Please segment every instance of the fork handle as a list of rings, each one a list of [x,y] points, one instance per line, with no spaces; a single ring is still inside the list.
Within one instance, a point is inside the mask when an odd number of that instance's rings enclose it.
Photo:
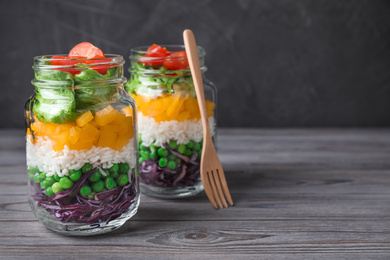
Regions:
[[[211,138],[211,134],[210,131],[205,99],[203,83],[201,70],[200,69],[200,65],[197,47],[194,35],[192,31],[187,28],[183,33],[184,42],[187,55],[193,80],[195,87],[198,103],[201,115],[202,124],[203,130],[203,136],[204,140]]]

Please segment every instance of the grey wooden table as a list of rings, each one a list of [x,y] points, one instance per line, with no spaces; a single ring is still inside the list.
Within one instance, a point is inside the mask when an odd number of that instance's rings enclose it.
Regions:
[[[92,237],[65,237],[47,230],[34,217],[27,202],[24,141],[23,130],[0,130],[0,257],[7,259],[12,258],[47,259],[92,258],[115,259],[129,258],[134,259],[348,259],[390,259],[390,129],[301,130],[220,129],[218,139],[219,152],[236,205],[232,208],[215,211],[204,194],[191,199],[163,200],[142,196],[138,213],[120,229],[109,234]]]

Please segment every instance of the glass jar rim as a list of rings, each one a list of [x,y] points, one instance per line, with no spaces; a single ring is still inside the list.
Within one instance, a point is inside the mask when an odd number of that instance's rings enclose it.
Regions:
[[[45,55],[35,56],[33,60],[34,62],[33,68],[34,70],[39,69],[48,69],[65,68],[76,67],[86,61],[98,61],[88,65],[98,66],[101,65],[123,65],[125,62],[122,55],[112,54],[105,54],[105,58],[97,58],[91,59],[76,57],[78,58],[69,58],[67,54],[53,54],[49,55]],[[76,61],[80,61],[80,63],[65,65],[58,65],[46,64],[47,61],[62,61],[66,59],[60,58],[54,58],[53,60],[53,57],[67,57],[66,61],[67,60]]]
[[[132,60],[133,57],[138,57],[138,55],[142,55],[147,53],[147,51],[150,46],[138,46],[140,47],[131,48],[130,53],[131,51],[130,57],[128,57]],[[180,52],[185,51],[185,46],[183,45],[159,45],[163,48],[165,48],[171,53]],[[206,52],[203,47],[202,47],[198,45],[197,44],[198,54],[200,58],[205,56],[206,54]],[[157,57],[160,58],[162,57]]]
[[[184,69],[172,70],[169,69],[162,71],[160,69],[150,68],[141,68],[137,66],[132,66],[136,63],[151,62],[164,62],[168,60],[175,62],[188,61],[187,57],[180,55],[172,57],[172,55],[164,56],[157,56],[147,57],[144,61],[142,56],[148,54],[147,50],[148,50],[150,46],[140,46],[131,49],[130,52],[131,52],[129,57],[131,62],[131,65],[128,70],[131,74],[135,73],[138,74],[142,74],[145,76],[162,76],[166,75],[171,76],[171,71],[182,71],[182,76],[186,76],[191,75],[190,66]],[[170,54],[185,52],[185,45],[160,45],[161,47],[166,48]],[[198,51],[199,61],[201,68],[202,73],[208,70],[204,63],[206,52],[202,46],[197,46]]]
[[[126,79],[123,75],[123,64],[125,63],[123,56],[115,54],[106,54],[104,58],[89,59],[85,58],[71,58],[67,59],[61,58],[51,58],[56,56],[63,57],[69,57],[66,55],[57,54],[55,55],[43,55],[34,57],[34,63],[33,68],[35,72],[35,77],[31,82],[34,86],[42,88],[57,88],[65,85],[71,88],[76,88],[79,86],[94,88],[104,86],[112,86],[126,83]],[[68,78],[55,77],[49,74],[49,78],[37,77],[41,73],[62,71],[73,75],[78,74],[83,71],[91,69],[97,71],[106,69],[106,71],[117,67],[114,74],[110,74],[109,77],[104,78],[98,77],[87,78],[81,81],[74,80],[72,75]],[[77,61],[75,62],[71,62],[66,65],[61,64],[61,63],[53,65],[50,61],[65,61],[63,60],[72,61]],[[86,62],[88,61],[94,61],[92,62]]]

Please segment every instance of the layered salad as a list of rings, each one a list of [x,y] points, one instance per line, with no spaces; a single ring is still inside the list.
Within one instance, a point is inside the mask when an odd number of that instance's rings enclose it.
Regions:
[[[98,48],[87,42],[76,45],[67,56],[42,56],[36,58],[34,64],[36,94],[26,103],[26,121],[27,127],[26,150],[31,203],[36,215],[45,215],[64,223],[97,224],[114,220],[125,214],[135,214],[138,204],[138,193],[136,173],[137,169],[137,144],[133,108],[133,104],[120,97],[127,94],[121,92],[120,87],[126,80],[123,76],[123,58],[115,55],[106,55]]]
[[[126,85],[126,89],[137,103],[138,113],[139,146],[140,152],[139,164],[141,188],[150,186],[170,188],[179,187],[191,187],[200,183],[200,160],[203,134],[199,108],[186,54],[184,50],[174,50],[154,44],[145,51],[133,51],[131,58],[131,79]],[[206,104],[212,136],[215,131],[214,109],[215,104],[209,94]]]

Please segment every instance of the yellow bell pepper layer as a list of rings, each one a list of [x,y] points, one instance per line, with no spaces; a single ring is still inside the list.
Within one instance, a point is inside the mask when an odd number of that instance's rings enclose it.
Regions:
[[[145,116],[153,117],[157,123],[158,122],[176,120],[180,122],[193,119],[199,120],[201,118],[197,100],[197,98],[189,95],[185,95],[175,94],[177,95],[164,94],[156,98],[151,98],[146,96],[131,94],[131,95],[136,102],[139,113],[140,112]],[[213,116],[213,111],[215,107],[215,103],[209,100],[206,100],[206,106],[208,117]]]
[[[132,139],[134,135],[132,115],[132,108],[124,110],[124,114],[117,111],[110,105],[105,108],[97,112],[96,112],[94,116],[90,110],[84,113],[77,118],[75,123],[63,124],[57,124],[49,122],[45,123],[40,121],[35,117],[34,121],[31,125],[31,130],[27,129],[27,135],[35,134],[35,136],[39,136],[45,139],[48,137],[53,141],[53,150],[58,151],[63,150],[66,144],[71,150],[79,150],[90,149],[94,146],[108,147],[120,151]]]

